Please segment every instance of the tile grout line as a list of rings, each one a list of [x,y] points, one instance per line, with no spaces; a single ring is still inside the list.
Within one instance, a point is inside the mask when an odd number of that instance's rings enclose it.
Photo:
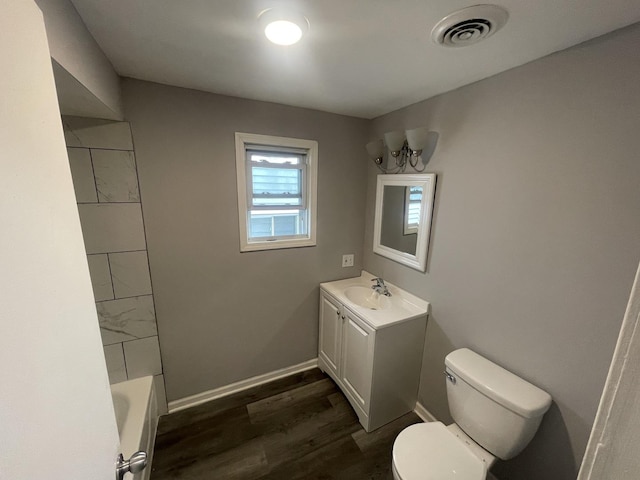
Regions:
[[[91,149],[87,149],[89,150],[89,154],[91,166],[92,174],[96,195],[96,204],[100,204],[99,198],[99,194],[97,184],[97,179],[95,173],[95,168],[93,160],[93,155]],[[79,202],[78,205],[85,204],[84,202]]]
[[[120,345],[122,350],[123,360],[125,371],[126,378],[128,381],[129,377],[127,365],[126,356],[124,350],[124,342],[121,342]]]
[[[133,150],[128,149],[106,148],[102,147],[80,146],[68,146],[67,144],[66,148],[73,149],[97,150],[111,151],[124,152],[133,152]]]
[[[136,249],[138,250],[126,250],[111,252],[101,252],[87,253],[88,257],[90,255],[107,255],[112,254],[127,253],[146,252],[146,250]]]
[[[96,301],[96,305],[99,303],[111,302],[121,300],[144,297],[153,297],[152,293],[148,294],[134,295],[131,296],[121,297],[111,299]]]
[[[155,334],[157,335],[151,335],[143,337],[137,337],[132,339],[124,340],[117,342],[112,343],[102,346],[108,346],[133,342],[147,339],[156,337],[159,335]],[[161,375],[159,374],[153,374],[156,375]]]
[[[141,202],[133,201],[106,201],[102,202],[98,201],[99,202],[77,202],[78,205],[130,205],[141,204]],[[94,176],[94,184],[96,183],[95,178]],[[97,183],[96,185],[96,190],[97,188]]]
[[[115,286],[114,284],[112,271],[110,263],[110,253],[106,253],[107,258],[107,262],[109,270],[109,273],[111,284],[113,296],[113,299],[109,300],[95,301],[96,305],[103,302],[116,300],[115,290]]]

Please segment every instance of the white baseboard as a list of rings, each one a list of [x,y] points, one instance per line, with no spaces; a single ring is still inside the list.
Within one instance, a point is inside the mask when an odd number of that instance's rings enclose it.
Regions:
[[[419,417],[425,422],[434,422],[438,421],[436,417],[424,407],[421,403],[417,402],[416,403],[414,413]]]
[[[281,369],[254,377],[221,387],[177,400],[168,403],[168,409],[169,413],[173,413],[182,410],[216,399],[220,398],[266,383],[297,373],[317,367],[319,359],[315,358],[302,363]]]

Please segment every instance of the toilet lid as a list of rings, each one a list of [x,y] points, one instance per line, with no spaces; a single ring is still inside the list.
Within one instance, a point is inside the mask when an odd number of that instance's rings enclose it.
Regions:
[[[476,456],[440,422],[431,422],[412,425],[401,432],[396,439],[393,448],[393,461],[396,471],[402,480],[483,480],[486,476],[486,465]]]

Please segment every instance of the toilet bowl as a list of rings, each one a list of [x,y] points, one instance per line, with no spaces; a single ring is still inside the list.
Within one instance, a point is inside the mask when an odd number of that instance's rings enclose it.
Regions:
[[[467,446],[447,427],[439,422],[414,424],[405,429],[399,434],[394,443],[392,465],[394,480],[485,480],[488,468],[487,464]]]
[[[449,354],[445,360],[448,403],[455,423],[448,426],[438,422],[416,424],[406,428],[397,437],[393,446],[392,472],[395,480],[484,480],[497,457],[506,460],[512,458],[521,452],[535,435],[544,414],[550,406],[551,398],[547,393],[468,349],[460,349]]]

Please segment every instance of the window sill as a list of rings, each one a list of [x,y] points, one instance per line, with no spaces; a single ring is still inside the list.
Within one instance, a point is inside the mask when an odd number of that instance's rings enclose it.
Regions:
[[[316,246],[316,240],[307,238],[309,239],[281,240],[251,242],[241,245],[240,251],[245,252],[280,249],[296,248],[305,247]]]

